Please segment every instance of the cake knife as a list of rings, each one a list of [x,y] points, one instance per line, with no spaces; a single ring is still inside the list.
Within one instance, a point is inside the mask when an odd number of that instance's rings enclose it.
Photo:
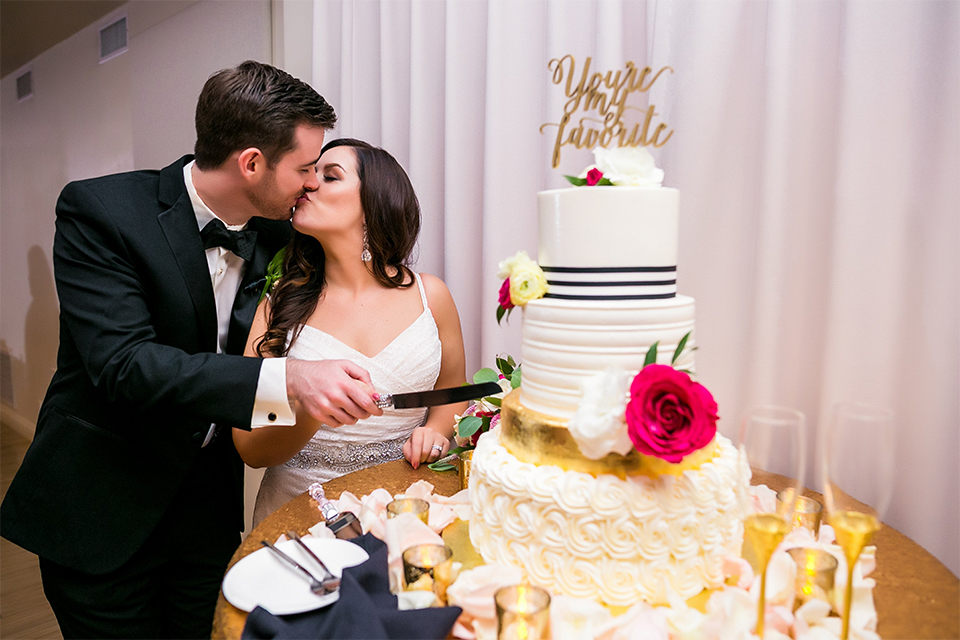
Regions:
[[[390,408],[399,409],[434,406],[461,402],[501,393],[503,390],[497,382],[488,382],[477,384],[465,385],[457,387],[440,389],[419,392],[396,394],[379,394],[379,398],[375,402],[380,409]]]

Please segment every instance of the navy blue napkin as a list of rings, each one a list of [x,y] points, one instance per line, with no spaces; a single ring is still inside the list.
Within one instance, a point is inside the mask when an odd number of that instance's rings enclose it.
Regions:
[[[317,610],[293,615],[275,616],[261,607],[256,608],[249,614],[241,638],[254,640],[281,638],[342,639],[372,640],[377,639],[445,639],[462,611],[459,607],[432,608],[416,610],[398,610],[396,596],[390,593],[387,569],[387,548],[385,543],[368,533],[350,541],[364,549],[371,557],[362,564],[344,570],[340,590],[340,597],[333,605]]]

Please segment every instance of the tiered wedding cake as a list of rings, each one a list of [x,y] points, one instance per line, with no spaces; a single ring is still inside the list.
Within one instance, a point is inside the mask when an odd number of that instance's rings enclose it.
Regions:
[[[749,470],[738,466],[736,449],[715,431],[716,406],[708,391],[677,369],[692,370],[694,299],[677,294],[676,277],[679,195],[677,190],[658,186],[663,177],[644,148],[597,149],[597,168],[584,173],[590,185],[605,177],[604,186],[578,186],[539,193],[539,264],[546,276],[546,295],[524,302],[522,330],[523,385],[504,399],[499,427],[480,438],[473,456],[470,485],[473,514],[470,525],[471,542],[487,562],[507,563],[521,568],[532,582],[564,595],[593,598],[615,606],[638,602],[666,603],[673,592],[684,599],[723,582],[722,557],[739,555],[742,539],[742,512],[735,491],[749,483]],[[514,264],[511,278],[527,277],[532,269]],[[644,367],[645,362],[655,344],[656,364]],[[636,170],[617,173],[626,163]],[[521,283],[509,282],[510,292]]]

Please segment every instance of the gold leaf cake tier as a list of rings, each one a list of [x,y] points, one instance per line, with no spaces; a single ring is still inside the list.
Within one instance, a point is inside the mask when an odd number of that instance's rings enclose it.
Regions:
[[[680,462],[675,464],[631,450],[625,457],[613,452],[598,460],[589,459],[582,454],[568,428],[566,419],[541,413],[524,406],[521,401],[521,389],[515,389],[502,400],[500,431],[501,444],[520,461],[533,463],[554,465],[568,471],[579,471],[593,475],[610,474],[623,478],[634,475],[645,475],[654,479],[664,474],[679,475],[685,471],[699,468],[702,464],[713,459],[719,451],[716,441],[687,456]]]

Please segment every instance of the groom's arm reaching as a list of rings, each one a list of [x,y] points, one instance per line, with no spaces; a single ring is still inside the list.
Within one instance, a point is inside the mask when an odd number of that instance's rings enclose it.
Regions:
[[[296,406],[296,424],[289,426],[266,426],[249,431],[233,429],[233,437],[235,446],[246,464],[256,468],[282,464],[299,452],[323,423],[334,427],[355,423],[372,415],[382,415],[382,410],[377,407],[372,398],[373,390],[369,374],[362,368],[348,360],[330,360],[310,361],[285,358],[287,395]],[[265,299],[259,306],[251,328],[245,352],[252,359],[258,356],[255,349],[256,343],[266,330],[266,316],[270,303]]]
[[[66,349],[75,351],[77,358],[66,360],[69,367],[58,373],[64,377],[82,377],[119,408],[155,415],[184,416],[231,426],[249,426],[260,366],[242,357],[201,352],[195,339],[196,321],[189,297],[172,256],[162,252],[156,231],[131,229],[141,220],[130,209],[138,200],[114,196],[141,188],[131,177],[101,179],[96,193],[86,182],[74,182],[65,187],[58,202],[53,256],[60,307],[62,340]],[[104,204],[105,193],[111,195],[110,205]]]
[[[103,203],[104,194],[124,194],[141,186],[133,178],[102,178],[96,193],[84,182],[70,183],[63,191],[57,205],[56,233],[53,253],[62,324],[68,348],[76,349],[83,376],[112,403],[146,413],[188,416],[211,423],[249,429],[263,360],[200,351],[191,339],[197,322],[175,259],[161,251],[155,231],[137,229],[140,220],[117,202]],[[335,424],[381,412],[357,381],[370,383],[366,372],[357,367],[331,372],[329,365],[309,367],[288,366],[286,385],[289,400],[300,403],[319,420]],[[63,372],[64,375],[81,375],[81,371]]]

